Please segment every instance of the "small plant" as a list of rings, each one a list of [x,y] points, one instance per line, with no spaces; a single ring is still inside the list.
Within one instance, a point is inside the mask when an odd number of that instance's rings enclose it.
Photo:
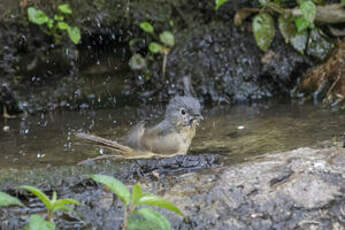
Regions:
[[[229,0],[216,0],[216,9],[217,11],[219,7],[228,1]]]
[[[254,14],[257,14],[253,17],[252,24],[252,30],[257,44],[261,50],[267,52],[275,36],[275,31],[274,20],[272,15],[277,14],[279,15],[278,20],[278,27],[280,32],[284,38],[286,43],[290,43],[296,50],[302,53],[307,49],[309,30],[322,34],[316,27],[314,23],[316,19],[317,7],[316,5],[321,3],[323,1],[315,0],[296,0],[297,7],[293,8],[288,8],[285,0],[259,0],[261,8],[243,8],[237,11],[234,17],[234,21],[235,25],[240,25],[245,19]],[[215,0],[216,10],[224,3],[228,2],[228,0]],[[344,3],[344,0],[340,1]]]
[[[164,208],[183,216],[182,212],[178,208],[168,201],[160,197],[154,195],[150,193],[146,193],[142,192],[141,188],[139,183],[135,184],[132,189],[132,195],[124,184],[118,180],[112,177],[103,175],[89,175],[95,181],[105,185],[112,192],[123,202],[124,206],[124,215],[123,230],[144,229],[151,229],[147,226],[153,225],[152,229],[156,229],[167,230],[171,229],[170,223],[166,217],[157,212],[153,210],[148,208],[144,208],[138,209],[138,206],[145,205],[149,205]],[[141,222],[140,218],[145,220]],[[135,218],[137,215],[139,218]]]
[[[30,218],[29,222],[24,228],[24,230],[55,230],[55,224],[52,222],[47,221],[42,217],[39,215],[34,214],[36,215],[31,215]]]
[[[79,28],[75,26],[71,26],[64,21],[66,15],[72,14],[72,11],[68,4],[62,4],[58,6],[58,13],[55,14],[53,18],[48,17],[45,12],[42,11],[33,7],[29,7],[27,11],[29,21],[40,26],[41,30],[50,35],[54,37],[55,43],[59,43],[61,39],[61,32],[66,31],[70,39],[74,44],[78,44],[81,38],[80,32]]]
[[[146,67],[147,60],[152,59],[150,54],[159,54],[163,55],[162,70],[162,76],[164,79],[166,71],[167,57],[171,49],[175,44],[175,38],[172,32],[168,30],[163,31],[158,35],[156,34],[153,26],[148,22],[145,21],[140,23],[140,27],[143,31],[149,35],[147,38],[148,42],[148,48],[147,46],[149,52],[145,59],[139,54],[134,54],[130,60],[129,64],[132,69],[142,69]],[[140,39],[134,39],[130,41],[129,45],[132,47],[136,42],[140,41]],[[170,27],[174,26],[171,20],[169,23]]]
[[[24,206],[19,199],[18,199],[7,194],[6,193],[0,192],[0,207],[3,206],[12,206],[10,205]]]
[[[26,190],[32,193],[42,201],[45,206],[47,210],[47,213],[46,220],[42,217],[39,215],[31,215],[29,223],[25,226],[25,230],[43,229],[47,229],[51,230],[55,229],[55,225],[53,219],[53,214],[57,212],[58,211],[71,212],[75,211],[68,205],[74,204],[72,205],[79,205],[79,202],[75,200],[71,199],[57,199],[57,195],[55,191],[53,191],[52,197],[51,201],[48,196],[39,189],[32,186],[29,186],[25,185],[23,186],[18,187],[25,190]]]

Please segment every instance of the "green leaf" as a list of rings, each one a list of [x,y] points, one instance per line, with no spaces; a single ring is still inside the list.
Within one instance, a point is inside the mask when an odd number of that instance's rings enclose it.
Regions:
[[[154,31],[154,29],[152,25],[148,22],[141,22],[140,24],[140,28],[144,31],[148,33],[153,33]]]
[[[81,36],[80,31],[78,27],[68,27],[67,31],[70,38],[74,44],[78,44],[81,38]]]
[[[139,215],[130,215],[128,219],[128,222],[126,230],[158,230],[160,227],[157,223],[150,221],[146,219],[141,215],[137,214]]]
[[[150,52],[154,53],[158,53],[162,50],[162,46],[159,44],[155,42],[151,42],[149,45],[149,48]]]
[[[119,197],[120,200],[126,205],[128,205],[130,202],[130,193],[127,187],[120,181],[110,176],[95,174],[94,175],[90,175],[91,178],[97,182],[104,184],[104,185],[112,191],[115,195]]]
[[[311,1],[310,0],[308,1],[303,1],[300,6],[300,7],[302,14],[306,20],[310,23],[313,23],[316,15],[316,8],[315,4]]]
[[[136,205],[139,200],[142,196],[142,191],[139,183],[137,183],[133,186],[132,191],[132,204]]]
[[[80,204],[77,200],[65,198],[66,199],[62,199],[56,200],[56,202],[52,205],[65,205],[69,204],[80,205]]]
[[[308,35],[308,38],[306,52],[307,55],[318,59],[320,61],[325,61],[332,51],[334,47],[334,44],[325,33],[322,32],[322,30],[315,28],[310,31]]]
[[[308,36],[308,33],[305,29],[304,31],[298,32],[290,39],[291,45],[298,51],[302,53],[303,53],[306,48]]]
[[[228,1],[229,0],[217,0],[215,1],[216,5],[215,9],[218,10],[219,7]]]
[[[262,50],[266,52],[268,49],[275,35],[275,31],[273,19],[270,14],[264,13],[262,13],[255,16],[252,23],[252,27],[255,39],[257,44],[260,48]]]
[[[183,214],[180,209],[179,209],[174,205],[170,202],[158,196],[156,196],[152,194],[146,193],[147,194],[142,194],[142,196],[137,202],[138,205],[148,205],[155,206],[167,209],[176,213],[182,216],[183,216]]]
[[[296,34],[297,31],[296,26],[293,20],[290,19],[292,18],[287,18],[283,15],[280,15],[278,21],[278,26],[281,33],[284,38],[286,43],[288,43],[292,37]]]
[[[57,26],[60,30],[66,30],[70,29],[70,27],[67,23],[63,22],[59,22],[58,21]]]
[[[57,198],[57,195],[56,191],[53,191],[51,202],[52,204],[56,202]]]
[[[54,20],[59,21],[63,21],[64,19],[65,18],[61,15],[55,15],[54,18]]]
[[[272,2],[269,0],[259,0],[260,5],[263,7],[269,4],[270,3]]]
[[[138,210],[135,212],[143,216],[145,219],[150,221],[153,222],[159,226],[159,229],[164,230],[170,230],[171,228],[170,222],[168,221],[166,217],[155,211],[151,209],[147,208],[143,208]]]
[[[49,222],[45,220],[39,215],[32,215],[29,222],[24,228],[24,230],[55,230],[55,224],[51,222]]]
[[[51,202],[47,195],[44,193],[39,189],[35,187],[31,186],[23,185],[25,186],[19,186],[19,188],[29,191],[32,193],[42,201],[47,209],[50,210],[51,210],[52,206]]]
[[[20,200],[5,193],[1,192],[0,193],[0,207],[3,206],[8,206],[13,205],[24,206],[21,202]]]
[[[341,0],[341,3],[345,5],[345,0]]]
[[[47,22],[47,25],[49,29],[53,29],[52,28],[54,24],[54,20],[49,18]]]
[[[169,31],[165,31],[163,32],[159,35],[160,41],[166,45],[171,47],[174,46],[175,42],[174,35]]]
[[[66,14],[72,14],[72,11],[69,5],[67,4],[62,4],[58,6],[58,10],[63,13]]]
[[[74,209],[68,206],[64,205],[56,205],[58,206],[54,206],[52,210],[53,214],[54,213],[58,211],[61,211],[71,213],[75,213]]]
[[[28,13],[28,17],[29,21],[36,24],[41,25],[45,23],[47,23],[49,18],[47,16],[44,12],[33,7],[29,7],[27,11]]]
[[[143,56],[139,54],[135,54],[130,58],[129,63],[129,65],[132,70],[141,70],[145,68],[146,68],[146,60],[142,57]]]
[[[297,31],[300,32],[305,30],[309,28],[310,26],[311,28],[311,23],[308,21],[302,16],[295,19],[296,28],[297,26]]]

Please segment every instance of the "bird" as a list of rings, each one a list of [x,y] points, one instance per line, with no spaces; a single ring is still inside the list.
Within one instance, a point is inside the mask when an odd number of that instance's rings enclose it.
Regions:
[[[161,157],[166,157],[187,154],[189,148],[196,133],[196,128],[200,125],[200,121],[204,119],[201,113],[201,106],[199,102],[195,97],[189,96],[181,96],[177,95],[170,100],[166,109],[163,120],[151,127],[146,127],[145,122],[140,122],[132,128],[121,143],[94,135],[85,133],[76,133],[77,137],[93,141],[106,146],[110,147],[117,152],[120,153],[123,158],[131,159],[138,158],[148,158],[156,156]]]

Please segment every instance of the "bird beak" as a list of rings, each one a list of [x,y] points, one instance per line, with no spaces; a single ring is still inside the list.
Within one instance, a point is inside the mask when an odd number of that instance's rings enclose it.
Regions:
[[[198,126],[200,124],[200,120],[204,120],[204,117],[200,114],[195,114],[194,113],[193,118],[191,121],[191,126],[193,123]]]
[[[200,120],[204,120],[204,117],[200,114],[195,114],[194,117],[200,121]]]

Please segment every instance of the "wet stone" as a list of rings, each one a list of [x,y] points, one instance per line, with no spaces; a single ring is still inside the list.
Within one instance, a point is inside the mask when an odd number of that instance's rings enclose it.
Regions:
[[[151,192],[161,196],[177,205],[188,218],[184,219],[166,210],[158,210],[171,221],[173,229],[189,230],[226,229],[343,229],[345,217],[344,207],[345,203],[345,169],[344,165],[345,151],[340,144],[320,149],[302,148],[290,151],[252,157],[249,161],[225,167],[221,166],[222,158],[214,154],[207,154],[180,156],[169,159],[159,159],[127,161],[114,168],[110,167],[111,163],[98,163],[91,167],[98,173],[115,176],[130,186],[139,181],[143,187],[143,191]],[[92,229],[119,229],[122,222],[123,207],[119,199],[115,198],[100,185],[85,177],[76,177],[71,179],[64,175],[64,182],[54,188],[60,196],[79,200],[83,204],[75,208],[81,216],[68,215],[62,214],[55,219],[59,229],[73,229],[77,228]],[[17,229],[24,225],[27,220],[27,215],[32,209],[8,208],[0,210],[0,219],[2,229]],[[28,206],[42,208],[37,199],[32,199],[24,193],[19,193],[20,200],[27,200]],[[198,170],[201,166],[207,165],[213,168]],[[152,178],[151,173],[158,171],[159,176]],[[46,187],[45,192],[51,195],[51,188]],[[180,172],[178,167],[185,167],[187,171]],[[15,195],[16,190],[3,190]],[[78,168],[81,174],[86,173],[83,168]],[[136,174],[138,170],[143,172],[141,177]]]
[[[137,164],[140,166],[141,170],[144,174],[152,172],[153,170],[157,170],[160,175],[166,175],[173,174],[178,172],[182,172],[193,171],[198,169],[220,167],[220,159],[219,155],[215,154],[201,154],[199,155],[181,155],[170,158],[155,160],[150,159],[142,160],[136,160]]]

